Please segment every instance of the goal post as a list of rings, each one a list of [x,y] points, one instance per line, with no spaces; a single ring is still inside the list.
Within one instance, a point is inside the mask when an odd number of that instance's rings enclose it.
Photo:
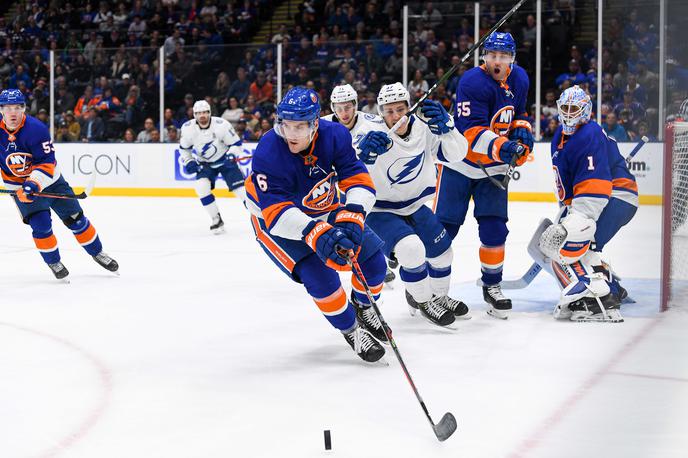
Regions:
[[[665,143],[663,180],[662,221],[662,251],[661,274],[660,307],[663,312],[688,295],[688,139],[688,122],[674,122],[667,125],[665,133]]]

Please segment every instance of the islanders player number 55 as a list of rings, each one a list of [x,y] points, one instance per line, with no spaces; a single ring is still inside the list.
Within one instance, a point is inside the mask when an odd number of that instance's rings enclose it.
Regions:
[[[78,201],[73,199],[59,199],[37,196],[38,192],[61,194],[74,194],[73,190],[61,174],[55,156],[53,144],[47,127],[39,120],[25,113],[25,98],[21,91],[13,89],[0,92],[0,112],[2,116],[0,123],[0,169],[4,186],[8,189],[17,191],[14,198],[24,223],[31,227],[35,245],[44,261],[57,279],[65,279],[70,273],[61,261],[56,237],[53,233],[50,209],[54,211],[62,221],[73,233],[78,242],[99,265],[112,272],[117,272],[119,267],[117,262],[104,252],[98,233],[84,213]]]

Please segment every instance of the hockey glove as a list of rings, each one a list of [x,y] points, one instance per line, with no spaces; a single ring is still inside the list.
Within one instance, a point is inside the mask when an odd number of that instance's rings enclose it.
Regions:
[[[20,202],[28,204],[34,202],[35,198],[34,193],[40,191],[40,186],[34,181],[27,179],[23,184],[21,188],[17,190],[16,195]]]
[[[328,267],[337,270],[348,270],[347,259],[340,254],[340,252],[347,252],[355,247],[353,242],[347,238],[343,231],[323,221],[313,220],[306,227],[303,231],[303,240],[317,255]]]
[[[532,134],[532,126],[528,121],[524,120],[516,120],[512,122],[511,131],[509,137],[510,140],[519,142],[528,148],[528,153],[532,151],[534,143],[534,138]]]
[[[348,204],[344,207],[341,207],[331,213],[330,218],[333,218],[334,227],[342,230],[347,238],[354,244],[353,252],[357,255],[360,250],[363,236],[365,216],[365,211],[361,205],[353,204]]]
[[[359,157],[365,164],[372,165],[376,162],[377,156],[385,153],[392,141],[386,133],[381,131],[370,131],[362,138],[358,145],[360,152]]]
[[[427,124],[433,134],[438,135],[446,134],[452,129],[454,128],[454,122],[445,109],[439,102],[432,100],[425,100],[420,108],[420,114],[419,119]]]
[[[526,147],[517,142],[508,140],[502,137],[501,137],[494,140],[492,145],[489,149],[488,156],[491,160],[510,164],[515,155],[517,158],[515,165],[519,166],[526,162],[528,153]]]
[[[192,160],[183,165],[185,174],[193,174],[198,173],[199,169],[199,164],[196,160]]]

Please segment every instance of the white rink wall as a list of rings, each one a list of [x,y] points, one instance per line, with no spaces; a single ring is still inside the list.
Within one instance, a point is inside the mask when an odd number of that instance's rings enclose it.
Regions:
[[[80,186],[88,181],[88,177],[95,166],[99,175],[96,186],[95,195],[166,196],[195,196],[190,176],[184,174],[180,164],[177,144],[118,144],[104,143],[96,144],[67,143],[56,145],[57,157],[63,174],[72,186]],[[555,191],[549,143],[536,143],[533,154],[527,164],[517,169],[509,188],[511,200],[528,201],[555,201]],[[637,179],[642,204],[661,204],[663,143],[647,143],[631,162],[631,168]],[[252,155],[256,143],[245,143],[243,160],[238,163],[245,175],[250,169]],[[636,143],[620,143],[621,154],[627,155]],[[217,195],[231,195],[220,185],[216,191]]]

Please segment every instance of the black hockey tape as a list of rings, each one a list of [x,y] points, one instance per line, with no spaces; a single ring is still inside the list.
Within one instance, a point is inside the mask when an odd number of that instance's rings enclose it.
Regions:
[[[325,450],[331,450],[331,437],[330,430],[324,430],[324,440]]]

